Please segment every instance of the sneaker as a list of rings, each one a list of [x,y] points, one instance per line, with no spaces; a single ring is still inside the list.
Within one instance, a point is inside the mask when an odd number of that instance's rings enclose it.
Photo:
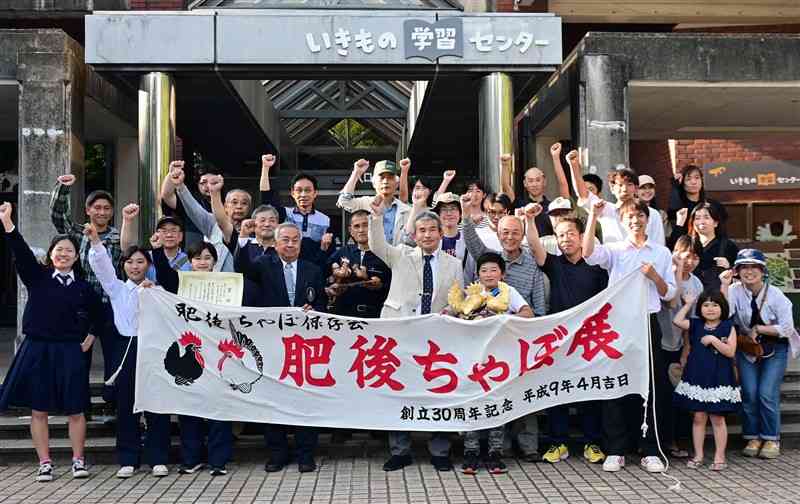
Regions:
[[[605,455],[602,451],[597,445],[593,444],[586,444],[584,447],[584,451],[583,453],[584,459],[593,464],[600,463],[605,459]]]
[[[462,474],[474,475],[478,473],[480,466],[480,462],[478,454],[474,452],[467,452],[463,455],[465,459],[462,465]]]
[[[642,468],[648,472],[653,473],[665,472],[665,467],[660,458],[656,456],[647,456],[642,458],[640,464]]]
[[[760,450],[762,445],[761,441],[757,439],[752,439],[748,441],[746,447],[742,450],[742,455],[746,457],[754,457],[758,456]]]
[[[765,459],[774,459],[780,456],[780,446],[778,442],[772,441],[765,441],[762,446],[759,453],[759,457]]]
[[[193,474],[203,469],[204,464],[198,463],[192,466],[185,465],[181,465],[179,469],[179,474]]]
[[[168,475],[169,473],[167,466],[162,464],[159,464],[152,467],[152,471],[151,472],[152,476],[157,477],[164,477]]]
[[[86,467],[84,461],[81,459],[74,459],[72,465],[72,470],[71,468],[73,478],[78,479],[86,478],[90,475]]]
[[[209,474],[213,477],[222,476],[227,475],[227,471],[225,467],[212,467]]]
[[[567,447],[563,444],[558,445],[552,445],[542,457],[543,460],[550,463],[556,463],[565,460],[569,457],[569,453]]]
[[[606,457],[602,467],[604,471],[609,472],[616,472],[624,468],[625,464],[625,457],[617,455],[610,455]]]
[[[36,482],[47,482],[53,480],[53,467],[51,462],[45,462],[40,464],[36,478]]]
[[[123,466],[117,471],[116,476],[117,478],[126,479],[132,477],[136,471],[133,466]]]
[[[485,465],[487,469],[490,474],[503,474],[508,471],[507,467],[502,460],[502,455],[498,452],[490,452]]]

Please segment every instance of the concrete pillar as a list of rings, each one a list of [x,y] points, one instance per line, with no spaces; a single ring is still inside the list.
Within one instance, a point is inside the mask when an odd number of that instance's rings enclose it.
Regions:
[[[170,161],[174,159],[175,149],[175,97],[174,80],[170,74],[161,72],[152,72],[141,76],[138,96],[139,156],[139,185],[140,219],[139,236],[149,237],[153,232],[160,213],[157,202],[161,181],[168,171]]]
[[[481,77],[479,97],[480,178],[490,191],[501,191],[501,172],[500,155],[504,153],[513,153],[514,140],[513,127],[513,89],[511,76],[504,73],[497,72]]]
[[[64,34],[48,34],[48,48],[21,50],[17,56],[17,78],[19,82],[19,195],[16,224],[35,253],[44,255],[55,231],[50,219],[49,204],[58,176],[68,173],[76,174],[78,181],[73,187],[73,208],[77,216],[83,215],[83,183],[84,161],[83,128],[85,73],[81,48]],[[22,283],[18,281],[17,337],[19,343],[22,316],[27,299],[27,292]]]
[[[618,57],[607,55],[585,55],[580,60],[577,104],[573,106],[575,119],[577,144],[581,149],[583,163],[587,172],[595,173],[605,181],[609,171],[621,166],[629,167],[629,114],[627,96],[628,69],[626,63]],[[607,183],[603,190],[606,197],[611,198]]]
[[[114,160],[113,164],[115,168],[114,178],[115,184],[114,192],[115,196],[115,215],[118,229],[122,223],[122,208],[132,202],[140,203],[139,192],[138,138],[132,137],[117,137],[114,142]],[[139,239],[138,230],[133,229],[133,239],[135,243],[145,244]]]

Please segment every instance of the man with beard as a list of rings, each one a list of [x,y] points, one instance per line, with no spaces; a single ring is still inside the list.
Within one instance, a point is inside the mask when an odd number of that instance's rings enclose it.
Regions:
[[[583,222],[572,216],[560,216],[554,225],[555,237],[560,254],[548,253],[541,241],[535,219],[543,210],[540,204],[532,203],[525,207],[525,216],[527,223],[527,240],[538,265],[543,269],[550,282],[550,313],[557,313],[579,305],[605,289],[608,284],[608,274],[601,267],[588,265],[582,255]],[[569,424],[568,406],[559,406],[547,410],[549,422],[551,445],[542,458],[549,463],[556,463],[568,458]],[[582,428],[585,441],[583,454],[585,459],[591,463],[598,463],[603,461],[605,457],[599,446],[600,438],[600,421],[597,401],[587,401],[577,405],[582,423]]]
[[[385,160],[376,163],[372,176],[372,184],[384,207],[382,214],[386,242],[390,244],[397,244],[401,242],[401,235],[411,208],[395,196],[399,184],[397,167],[394,162]],[[337,206],[349,212],[353,212],[357,210],[370,210],[374,197],[370,196],[355,197],[354,193],[358,182],[364,175],[369,168],[369,161],[360,158],[355,164],[349,179],[340,193],[337,203]],[[402,159],[401,165],[410,165],[410,160]]]
[[[348,231],[355,243],[346,245],[338,250],[329,260],[326,272],[329,282],[333,279],[333,268],[335,264],[341,265],[343,258],[347,260],[352,271],[359,267],[365,268],[368,280],[363,284],[332,291],[328,288],[329,295],[336,295],[336,301],[332,312],[338,315],[366,318],[378,318],[383,304],[388,294],[391,277],[391,272],[386,264],[370,250],[368,240],[369,218],[369,212],[362,210],[358,210],[351,215]]]

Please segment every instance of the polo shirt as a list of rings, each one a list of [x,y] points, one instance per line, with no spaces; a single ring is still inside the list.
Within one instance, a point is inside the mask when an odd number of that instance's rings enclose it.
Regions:
[[[604,290],[608,284],[608,272],[599,266],[588,265],[582,257],[576,264],[571,263],[564,255],[555,255],[548,253],[542,269],[550,281],[550,313],[555,313],[563,311],[578,305]]]

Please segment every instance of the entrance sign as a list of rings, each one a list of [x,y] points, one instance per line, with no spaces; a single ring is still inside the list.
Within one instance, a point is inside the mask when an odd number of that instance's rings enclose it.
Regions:
[[[221,420],[364,429],[462,431],[494,427],[539,410],[575,402],[616,398],[631,394],[648,397],[648,320],[645,303],[647,279],[637,271],[579,306],[551,316],[526,319],[504,315],[480,320],[466,321],[436,314],[395,319],[362,319],[336,316],[293,308],[237,308],[214,305],[175,296],[159,289],[144,289],[140,296],[139,339],[134,410],[191,415]]]
[[[773,160],[771,161],[755,161],[712,163],[706,163],[703,167],[705,174],[706,191],[774,190],[785,189],[800,189],[800,161],[787,161]]]
[[[224,65],[318,65],[341,64],[377,65],[431,65],[436,64],[504,67],[513,72],[514,67],[554,66],[562,62],[561,19],[550,14],[464,14],[451,11],[297,10],[270,10],[261,11],[243,10],[199,11],[168,13],[98,13],[86,17],[86,63],[98,65],[202,63]]]

